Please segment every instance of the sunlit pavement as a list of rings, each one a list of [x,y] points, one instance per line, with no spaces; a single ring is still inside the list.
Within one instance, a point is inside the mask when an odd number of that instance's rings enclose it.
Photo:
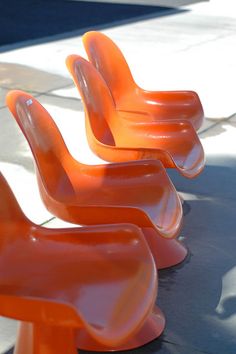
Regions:
[[[205,149],[207,160],[206,167],[202,175],[193,180],[184,179],[174,171],[170,171],[170,175],[178,191],[182,193],[185,200],[184,207],[185,216],[181,236],[190,251],[186,261],[179,266],[160,272],[158,303],[167,318],[166,328],[161,338],[133,352],[137,353],[210,354],[235,354],[236,350],[236,175],[236,92],[235,88],[236,72],[236,6],[234,0],[213,0],[208,3],[200,3],[159,16],[154,14],[145,17],[113,24],[99,29],[111,37],[121,48],[131,68],[137,83],[144,88],[160,90],[190,89],[198,92],[204,107],[206,119],[199,135]],[[89,164],[94,164],[103,162],[90,151],[85,136],[83,107],[65,66],[65,59],[68,54],[77,53],[85,57],[80,34],[73,32],[60,39],[28,43],[24,46],[4,47],[0,54],[0,122],[1,126],[0,153],[0,168],[12,187],[24,211],[30,219],[37,223],[44,223],[51,227],[70,226],[53,217],[44,207],[40,199],[37,187],[32,156],[27,143],[5,105],[5,94],[11,89],[20,89],[33,93],[52,115],[58,125],[71,152],[79,161]],[[0,318],[0,351],[5,352],[14,345],[16,322]]]

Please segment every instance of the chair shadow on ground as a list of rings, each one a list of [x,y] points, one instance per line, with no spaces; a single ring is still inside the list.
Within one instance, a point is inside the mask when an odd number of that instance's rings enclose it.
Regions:
[[[221,319],[226,319],[231,317],[236,314],[236,295],[232,296],[229,296],[223,300],[221,305],[222,307],[222,312],[217,316]]]
[[[4,354],[13,354],[14,348],[9,348],[11,349],[7,350]]]
[[[104,29],[104,28],[137,21],[146,18],[154,18],[179,13],[187,10],[166,7],[130,4],[125,4],[109,3],[86,1],[74,1],[70,0],[64,1],[54,1],[50,0],[46,2],[42,0],[38,1],[34,4],[29,0],[23,0],[19,2],[14,1],[14,6],[9,6],[4,1],[0,5],[1,20],[0,29],[0,47],[0,52],[4,52],[9,44],[14,44],[15,48],[27,46],[29,41],[37,41],[37,43],[44,43],[50,41],[49,37],[66,38],[80,34],[86,30],[93,29]],[[8,25],[14,23],[14,26]],[[44,24],[42,27],[42,20]],[[71,32],[77,32],[72,34]]]
[[[235,353],[236,290],[235,286],[236,264],[236,250],[235,246],[236,234],[236,220],[235,216],[236,208],[236,158],[227,156],[213,156],[207,158],[207,165],[204,172],[195,180],[185,180],[171,170],[170,174],[178,191],[186,194],[186,203],[190,208],[184,219],[184,226],[181,234],[189,250],[189,256],[185,262],[177,267],[160,271],[159,286],[159,306],[163,309],[168,323],[162,339],[175,343],[211,353]]]
[[[222,118],[206,118],[207,121],[213,123],[213,124],[208,127],[207,127],[204,129],[199,133],[200,137],[204,140],[205,139],[204,135],[206,135],[207,138],[216,136],[226,132],[226,126],[236,127],[235,116],[236,118],[236,113],[234,113],[230,115],[230,116]]]

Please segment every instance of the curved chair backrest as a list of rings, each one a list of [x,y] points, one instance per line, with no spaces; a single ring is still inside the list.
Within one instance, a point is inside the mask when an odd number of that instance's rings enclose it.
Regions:
[[[82,38],[85,49],[90,62],[91,62],[102,75],[111,91],[114,98],[115,102],[118,102],[120,97],[126,92],[132,91],[135,89],[136,85],[128,65],[121,51],[111,39],[101,32],[92,31],[86,33]]]
[[[31,95],[18,90],[8,92],[6,99],[7,104],[17,122],[25,136],[30,146],[35,159],[38,171],[43,183],[44,188],[49,191],[51,195],[56,195],[60,196],[60,188],[62,187],[68,189],[63,192],[70,194],[69,195],[73,194],[73,188],[68,177],[67,168],[73,159],[68,150],[60,133],[60,132],[52,118],[44,107]]]
[[[114,102],[110,92],[103,78],[90,62],[79,56],[75,55],[71,55],[67,57],[66,62],[67,67],[73,78],[82,98],[86,114],[89,119],[94,136],[96,137],[98,141],[115,145],[114,138],[112,132],[114,128],[116,131],[116,119],[113,119],[116,113]]]

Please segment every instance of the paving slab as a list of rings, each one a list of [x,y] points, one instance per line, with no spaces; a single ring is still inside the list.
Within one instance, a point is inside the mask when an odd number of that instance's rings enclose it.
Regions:
[[[5,106],[5,98],[8,91],[9,90],[1,87],[0,88],[0,109]]]
[[[46,209],[41,199],[39,192],[35,174],[34,171],[30,172],[23,167],[15,163],[5,163],[0,160],[0,170],[3,175],[6,179],[12,190],[22,210],[29,219],[33,222],[37,224],[41,224],[49,220],[53,217]]]
[[[10,90],[11,89],[18,89],[33,93],[40,93],[53,90],[67,85],[71,83],[71,81],[59,75],[55,74],[42,70],[37,69],[32,67],[16,63],[7,63],[1,62],[1,68],[0,87]]]
[[[215,120],[211,119],[205,117],[205,118],[202,125],[198,131],[197,133],[200,134],[205,131],[208,130],[210,129],[208,128],[214,127],[212,126],[216,123]]]
[[[23,210],[31,220],[39,224],[51,218],[51,214],[47,212],[40,198],[36,180],[33,157],[26,140],[16,122],[7,108],[1,108],[0,113],[1,136],[0,143],[0,169],[10,185]]]
[[[79,93],[73,82],[71,80],[71,86],[67,86],[67,87],[56,90],[52,90],[51,93],[53,95],[57,96],[61,98],[73,98],[77,100],[80,99],[81,101]],[[81,103],[77,103],[81,105],[80,108],[82,108],[82,101]]]
[[[0,141],[0,161],[4,162],[8,162],[13,164],[17,164],[23,167],[30,172],[34,171],[34,167],[32,163],[32,157],[29,149],[28,144],[20,129],[12,115],[7,107],[0,109],[1,138]]]
[[[0,329],[1,327],[0,336],[0,352],[1,354],[6,352],[9,350],[11,353],[11,349],[14,344],[17,330],[17,321],[12,320],[2,317],[0,317]]]

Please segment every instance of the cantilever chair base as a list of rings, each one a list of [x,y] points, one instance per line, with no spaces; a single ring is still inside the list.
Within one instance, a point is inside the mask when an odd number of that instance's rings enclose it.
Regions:
[[[142,228],[142,231],[149,246],[151,250],[157,269],[163,269],[174,266],[182,262],[186,257],[188,252],[186,248],[182,243],[175,239],[167,239],[160,236],[156,233],[154,229],[150,228]]]
[[[128,341],[120,346],[113,348],[104,346],[96,341],[83,329],[77,331],[76,342],[78,348],[82,350],[95,351],[121,351],[134,349],[144,345],[159,337],[163,331],[165,324],[165,319],[161,311],[158,307],[155,307],[153,311],[137,334]],[[165,239],[157,235],[157,233],[151,228],[142,228],[142,231],[152,251],[153,257],[158,270],[174,266],[184,261],[187,255],[187,250],[177,239]]]
[[[148,318],[143,326],[135,336],[127,342],[117,347],[106,347],[101,344],[97,342],[83,329],[78,332],[76,342],[78,348],[82,350],[97,351],[118,351],[129,350],[137,348],[146,344],[159,337],[163,331],[165,324],[165,319],[161,310],[157,307],[155,307],[152,314]]]
[[[75,330],[69,327],[68,328],[57,326],[52,327],[39,324],[32,323],[26,322],[20,322],[17,337],[16,346],[15,344],[14,354],[47,354],[63,354],[67,353],[74,354],[78,354],[74,341],[74,332]]]
[[[49,354],[57,353],[58,354],[63,354],[67,352],[71,354],[76,354],[78,353],[73,342],[74,332],[71,328],[61,328],[57,327],[56,329],[48,326],[37,325],[25,322],[20,322],[14,354],[33,354],[33,347],[37,343],[41,345],[47,352]],[[163,314],[159,308],[155,307],[152,314],[148,318],[145,323],[135,336],[133,337],[127,342],[117,347],[111,347],[105,346],[97,341],[89,335],[89,333],[83,328],[77,331],[76,342],[76,346],[79,350],[100,351],[117,351],[134,349],[146,344],[160,336],[164,329],[165,325],[165,319]]]

